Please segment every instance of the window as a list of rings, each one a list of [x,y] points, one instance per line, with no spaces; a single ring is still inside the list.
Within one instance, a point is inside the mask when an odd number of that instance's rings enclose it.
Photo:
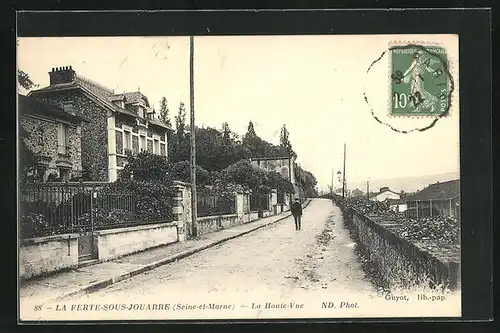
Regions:
[[[59,171],[59,177],[61,181],[65,182],[69,181],[70,177],[70,169],[64,168],[60,168]]]
[[[140,137],[140,151],[145,151],[147,150],[147,146],[146,137],[142,135]]]
[[[124,131],[124,150],[132,150],[132,143],[131,132],[129,131]]]
[[[154,154],[160,155],[160,149],[159,140],[155,139],[154,142]]]
[[[140,106],[138,106],[138,114],[140,118],[144,118],[144,108]]]
[[[63,123],[59,123],[58,126],[58,150],[59,154],[66,154],[68,153],[69,139],[68,129],[68,125]]]

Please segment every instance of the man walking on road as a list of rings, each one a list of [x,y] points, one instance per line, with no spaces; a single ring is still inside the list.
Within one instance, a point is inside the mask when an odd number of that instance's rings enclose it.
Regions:
[[[294,217],[296,230],[300,230],[301,228],[301,221],[302,211],[302,207],[301,203],[297,197],[291,206],[291,212]]]

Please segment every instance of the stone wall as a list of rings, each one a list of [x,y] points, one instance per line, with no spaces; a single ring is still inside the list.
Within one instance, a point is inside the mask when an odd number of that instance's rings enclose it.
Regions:
[[[168,244],[173,243],[178,241],[177,232],[177,227],[176,223],[164,223],[138,226],[126,228],[106,230],[95,232],[98,256],[99,261],[105,261],[117,258],[125,255]]]
[[[21,248],[19,249],[20,277],[23,280],[38,276],[45,275],[57,271],[74,268],[78,266],[78,236],[73,234],[65,234],[56,236],[40,237],[22,240]]]
[[[91,100],[81,92],[73,90],[74,91],[62,91],[49,94],[34,94],[33,97],[56,106],[63,108],[66,102],[72,101],[74,108],[76,114],[88,120],[82,124],[82,131],[81,135],[82,139],[81,145],[82,157],[81,155],[83,175],[89,180],[98,181],[108,181],[108,153],[107,149],[108,145],[107,132],[107,114],[106,110]]]
[[[433,252],[429,251],[430,246],[441,250],[444,244],[427,244],[411,242],[399,236],[395,231],[398,226],[395,222],[387,221],[382,218],[364,216],[352,209],[345,209],[344,214],[344,223],[349,230],[353,239],[358,245],[363,253],[388,285],[392,287],[405,289],[419,286],[433,288],[446,288],[455,289],[460,286],[460,260],[459,256],[442,251]]]
[[[244,215],[243,219],[243,223],[248,223],[256,220],[260,217],[258,217],[258,212],[251,212],[249,213]]]
[[[20,120],[21,126],[29,133],[29,137],[25,141],[26,144],[34,154],[42,157],[42,162],[46,167],[44,177],[44,181],[51,172],[59,176],[59,167],[70,168],[70,177],[77,177],[81,176],[82,170],[81,126],[67,124],[68,128],[68,146],[67,154],[63,155],[59,154],[58,146],[59,144],[58,134],[59,130],[59,121],[29,116],[23,116]]]

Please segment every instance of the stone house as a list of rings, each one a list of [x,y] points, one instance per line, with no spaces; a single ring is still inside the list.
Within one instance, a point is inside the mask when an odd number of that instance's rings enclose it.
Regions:
[[[401,197],[400,193],[395,192],[389,189],[391,188],[388,187],[381,187],[378,193],[370,195],[370,200],[382,202],[388,199],[391,200],[399,200],[402,198]]]
[[[72,178],[80,177],[82,172],[82,165],[81,128],[85,120],[81,117],[75,114],[73,109],[66,107],[65,109],[25,96],[18,94],[18,105],[19,125],[27,132],[28,136],[23,139],[29,149],[36,155],[40,157],[40,161],[37,167],[37,176],[39,181],[56,180],[52,178],[68,181]]]
[[[31,92],[27,96],[63,108],[70,108],[78,115],[89,120],[82,125],[81,131],[82,163],[82,180],[101,181],[115,181],[126,163],[128,152],[137,153],[144,150],[167,158],[168,152],[168,134],[171,128],[155,117],[155,112],[147,97],[140,92],[129,92],[117,94],[112,90],[94,81],[77,74],[70,66],[53,68],[49,73],[51,85]]]
[[[270,172],[274,171],[280,174],[284,178],[290,181],[293,185],[295,190],[294,197],[303,197],[302,189],[297,185],[295,177],[295,157],[271,157],[251,158],[250,162],[252,166]],[[293,199],[290,195],[286,195],[283,193],[277,193],[277,202],[284,205],[288,206]]]

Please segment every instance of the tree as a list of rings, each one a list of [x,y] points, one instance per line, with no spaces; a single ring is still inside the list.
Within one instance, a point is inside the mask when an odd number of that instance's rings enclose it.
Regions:
[[[19,126],[19,155],[20,177],[20,184],[23,188],[27,183],[35,181],[40,179],[41,174],[39,168],[40,157],[33,153],[26,143],[25,140],[29,139],[30,135],[22,126]]]
[[[186,113],[185,106],[183,102],[180,102],[179,108],[178,110],[178,114],[175,118],[176,124],[176,128],[177,134],[180,139],[183,139],[185,134],[186,122]]]
[[[301,168],[298,164],[294,164],[295,172],[295,180],[297,185],[305,192],[306,196],[313,197],[317,196],[317,188],[316,190],[317,181],[314,175],[310,172]]]
[[[191,182],[191,170],[189,161],[181,161],[173,164],[172,168],[173,172],[173,177],[177,180],[189,183]],[[197,186],[203,186],[209,183],[210,177],[209,172],[200,166],[196,164],[196,178]]]
[[[222,125],[222,136],[224,140],[225,143],[229,143],[231,140],[231,135],[232,133],[227,122],[224,122]]]
[[[166,124],[170,127],[172,126],[171,123],[169,115],[169,111],[168,104],[166,98],[167,97],[162,97],[160,104],[160,108],[159,115],[160,120]]]
[[[28,146],[25,142],[30,139],[30,133],[21,126],[19,126],[19,147],[20,179],[21,186],[23,186],[27,183],[36,180],[40,177],[38,168],[40,159]],[[18,70],[17,75],[18,82],[21,87],[27,90],[29,90],[35,87],[38,87],[38,84],[35,84],[31,79],[28,74],[21,70]]]
[[[280,151],[281,153],[291,157],[296,158],[297,154],[293,151],[291,143],[289,140],[289,132],[287,129],[285,124],[284,124],[281,129],[280,136]]]
[[[38,84],[34,83],[31,79],[28,74],[21,70],[18,70],[17,74],[18,80],[19,85],[25,89],[28,90],[39,86]]]
[[[176,162],[185,160],[189,160],[190,152],[190,141],[185,132],[186,124],[186,112],[184,103],[180,102],[178,113],[175,117],[176,130],[169,141],[169,155],[172,162]]]
[[[249,123],[247,132],[243,138],[242,143],[243,147],[249,151],[252,157],[276,157],[280,155],[279,148],[268,142],[262,139],[256,134],[252,120]]]
[[[250,121],[248,127],[246,136],[256,136],[256,135],[253,123],[254,122]]]

